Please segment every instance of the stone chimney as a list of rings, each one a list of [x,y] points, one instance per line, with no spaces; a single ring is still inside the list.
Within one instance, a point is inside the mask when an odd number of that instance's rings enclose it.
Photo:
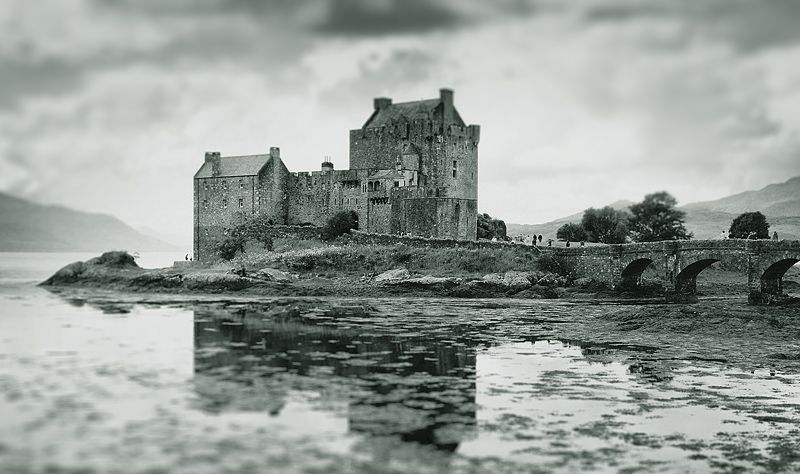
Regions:
[[[278,147],[270,147],[270,156],[271,158],[280,159],[280,148]]]
[[[444,105],[444,113],[446,118],[450,118],[452,114],[453,110],[453,98],[454,94],[453,90],[446,88],[442,88],[440,91],[440,99]]]
[[[329,172],[334,170],[334,166],[332,162],[330,162],[327,158],[329,157],[326,157],[326,161],[323,161],[321,165],[321,171],[324,172]]]
[[[220,175],[221,171],[221,157],[220,152],[205,152],[205,163],[211,163],[212,167],[212,177],[216,177]]]
[[[393,99],[384,97],[374,98],[374,108],[376,111],[385,109],[390,105],[392,104],[392,100]]]

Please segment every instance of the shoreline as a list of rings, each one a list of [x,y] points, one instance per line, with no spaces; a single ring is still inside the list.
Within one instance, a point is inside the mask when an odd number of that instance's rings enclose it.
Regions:
[[[413,276],[399,270],[396,281],[385,275],[386,280],[375,282],[380,275],[359,277],[355,275],[332,277],[310,274],[303,277],[273,269],[263,269],[252,277],[206,269],[187,272],[179,268],[147,270],[133,266],[92,260],[87,262],[77,262],[64,267],[40,286],[66,299],[95,306],[111,314],[129,312],[134,305],[177,305],[189,309],[209,307],[268,308],[286,304],[304,308],[360,307],[363,314],[380,313],[370,301],[403,298],[430,299],[456,309],[460,305],[486,305],[493,308],[531,305],[532,315],[538,305],[572,305],[605,306],[602,316],[545,320],[532,317],[530,326],[520,328],[520,335],[540,339],[574,340],[592,344],[630,344],[658,348],[646,359],[657,364],[669,364],[679,360],[699,360],[726,364],[748,370],[764,370],[800,374],[800,319],[797,315],[797,306],[748,306],[746,295],[736,293],[747,284],[736,281],[698,285],[701,298],[692,304],[666,303],[663,298],[620,294],[604,289],[578,286],[560,287],[556,278],[551,286],[531,285],[527,287],[508,285],[508,281],[489,278],[469,280],[458,277]]]

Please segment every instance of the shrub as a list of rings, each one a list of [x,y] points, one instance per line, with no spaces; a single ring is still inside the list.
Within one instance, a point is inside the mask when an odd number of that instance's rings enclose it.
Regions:
[[[760,211],[744,213],[738,216],[733,220],[729,230],[729,235],[731,238],[752,239],[769,239],[769,225],[766,221],[766,218]]]
[[[507,236],[507,228],[505,222],[499,219],[495,219],[485,213],[477,215],[477,238],[490,240],[495,237],[498,240],[505,241],[509,240]]]
[[[558,239],[567,241],[571,241],[575,242],[588,240],[588,236],[586,231],[581,224],[571,223],[567,223],[558,229],[556,235]]]
[[[321,232],[321,238],[325,241],[330,241],[345,234],[349,234],[350,230],[358,229],[358,215],[352,210],[338,212],[328,219]]]
[[[244,248],[246,240],[245,234],[239,225],[233,229],[228,231],[226,236],[225,236],[214,244],[214,249],[221,258],[225,260],[231,260],[239,253],[244,252]]]

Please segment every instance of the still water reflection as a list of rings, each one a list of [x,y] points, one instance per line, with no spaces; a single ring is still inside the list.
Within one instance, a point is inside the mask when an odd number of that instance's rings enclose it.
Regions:
[[[793,472],[799,468],[800,380],[796,377],[744,372],[718,364],[670,359],[653,347],[546,339],[541,321],[576,318],[604,308],[526,301],[397,299],[352,301],[321,299],[124,304],[113,298],[61,297],[35,289],[0,291],[3,308],[0,319],[0,472],[530,472],[618,472],[622,470],[653,472]]]

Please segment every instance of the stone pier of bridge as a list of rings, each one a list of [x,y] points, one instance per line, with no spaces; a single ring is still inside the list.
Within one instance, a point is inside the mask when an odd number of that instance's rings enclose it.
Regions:
[[[589,277],[606,283],[615,288],[635,288],[641,284],[643,272],[648,268],[654,268],[663,278],[668,301],[691,301],[696,292],[696,278],[703,270],[718,262],[726,269],[736,269],[746,274],[749,292],[748,299],[751,304],[770,304],[784,298],[782,279],[787,270],[800,260],[800,241],[726,239],[722,240],[703,240],[669,241],[551,249],[553,254],[562,259],[573,269],[576,277]]]

